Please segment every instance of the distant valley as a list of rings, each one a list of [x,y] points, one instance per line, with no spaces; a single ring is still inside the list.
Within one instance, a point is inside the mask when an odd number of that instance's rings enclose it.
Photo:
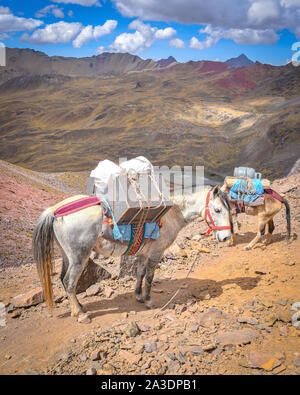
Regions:
[[[290,64],[278,67],[250,61],[245,55],[223,62],[204,61],[180,63],[171,57],[157,61],[127,54],[104,53],[90,58],[75,58],[49,57],[41,52],[25,49],[11,49],[7,48],[7,67],[0,67],[0,158],[32,170],[52,172],[92,170],[99,160],[144,155],[158,165],[204,165],[208,176],[219,177],[231,172],[235,165],[250,165],[271,179],[286,175],[299,157],[300,145],[299,109],[300,105],[300,68]]]

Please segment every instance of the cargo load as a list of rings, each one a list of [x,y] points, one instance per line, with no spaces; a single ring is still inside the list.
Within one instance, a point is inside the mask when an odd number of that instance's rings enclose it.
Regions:
[[[151,223],[158,222],[163,216],[173,205],[172,201],[168,197],[168,190],[164,182],[162,177],[155,173],[151,162],[143,156],[126,161],[118,165],[109,160],[105,160],[98,163],[97,167],[91,172],[87,187],[88,187],[88,193],[98,196],[106,201],[112,212],[115,220],[118,225],[137,225],[141,223]]]

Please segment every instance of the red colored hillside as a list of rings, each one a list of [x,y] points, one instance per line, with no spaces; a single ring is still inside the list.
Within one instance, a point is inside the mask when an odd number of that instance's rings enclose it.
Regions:
[[[194,70],[195,72],[202,73],[208,73],[211,75],[222,73],[226,71],[231,70],[231,67],[227,64],[222,62],[208,61],[201,61],[203,62],[199,62],[197,66]]]
[[[219,79],[216,83],[219,87],[230,90],[234,96],[238,96],[250,90],[254,89],[258,85],[251,79],[248,67],[238,68],[233,70],[225,77]]]

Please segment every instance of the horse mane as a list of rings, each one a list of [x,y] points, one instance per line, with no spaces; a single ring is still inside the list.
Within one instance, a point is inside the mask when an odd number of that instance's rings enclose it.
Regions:
[[[208,188],[206,187],[202,189],[195,192],[191,192],[184,194],[179,194],[171,196],[171,199],[175,205],[179,206],[180,209],[184,209],[189,207],[191,205],[200,200],[203,196],[204,192],[207,192]]]
[[[229,202],[227,194],[223,191],[221,189],[221,185],[217,185],[217,195],[220,199],[223,205],[230,211],[230,202]]]

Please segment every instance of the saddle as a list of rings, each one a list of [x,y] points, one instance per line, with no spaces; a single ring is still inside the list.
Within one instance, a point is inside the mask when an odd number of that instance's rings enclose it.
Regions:
[[[264,190],[262,185],[262,181],[259,179],[239,178],[230,189],[229,193],[229,197],[231,201],[242,203],[245,205],[256,206],[264,203]]]
[[[54,214],[56,218],[62,217],[76,212],[95,205],[101,204],[101,200],[96,196],[78,195],[76,195],[66,199],[51,208],[54,210]]]
[[[270,181],[266,179],[255,178],[251,178],[246,176],[242,176],[236,177],[227,176],[224,181],[222,189],[227,194],[229,201],[235,204],[236,213],[245,212],[246,207],[254,207],[259,206],[264,204],[265,196],[265,192],[270,189]]]

